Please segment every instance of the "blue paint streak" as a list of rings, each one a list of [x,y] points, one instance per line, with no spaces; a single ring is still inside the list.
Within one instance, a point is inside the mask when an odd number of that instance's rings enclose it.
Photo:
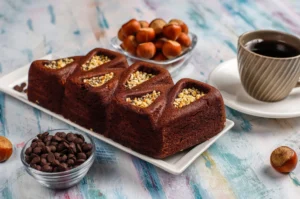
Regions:
[[[140,10],[142,9],[137,8],[135,8],[136,12],[141,14],[144,13]]]
[[[224,39],[225,44],[234,52],[237,52],[237,48],[236,47],[231,41],[225,40]]]
[[[212,164],[211,163],[206,156],[207,155],[202,155],[203,159],[204,157],[205,162],[205,166],[210,169],[212,168]]]
[[[34,114],[37,120],[37,123],[39,132],[43,132],[41,130],[40,120],[41,116],[41,111],[35,108],[33,108]]]
[[[2,64],[0,62],[0,73],[2,73]]]
[[[202,72],[199,73],[204,76],[204,73]]]
[[[188,13],[190,19],[196,23],[196,24],[199,28],[208,30],[209,28],[209,27],[206,22],[205,18],[199,13],[201,12],[199,12],[193,8],[192,7]]]
[[[4,34],[6,31],[3,29],[1,29],[0,32],[0,34]]]
[[[1,196],[0,198],[9,199],[13,199],[12,195],[12,191],[8,188],[10,187],[6,187],[2,190],[1,190],[0,194],[1,193],[0,197]]]
[[[190,182],[190,185],[193,191],[194,197],[196,199],[202,199],[202,197],[199,189],[199,185],[196,185],[198,184],[194,182]]]
[[[77,36],[78,35],[80,35],[80,30],[77,30],[72,33]]]
[[[300,186],[300,180],[295,176],[293,172],[289,174],[289,176],[292,180],[293,184],[298,187]]]
[[[0,93],[0,122],[2,126],[2,128],[0,132],[1,135],[5,136],[6,134],[6,122],[4,110],[5,110],[5,95],[2,93]]]
[[[114,149],[112,147],[105,143],[97,139],[93,139],[95,143],[96,148],[95,157],[95,162],[99,164],[105,164],[109,163],[111,164],[115,164],[117,160],[115,154]]]
[[[54,12],[53,6],[51,5],[48,6],[48,11],[50,15],[51,23],[54,24],[56,23],[56,18]]]
[[[248,132],[250,132],[252,129],[252,124],[247,120],[243,118],[243,114],[233,109],[226,107],[227,118],[228,118],[235,121],[236,125],[238,125],[240,122],[240,127],[241,127],[243,131]],[[236,121],[237,119],[239,122]]]
[[[100,28],[105,29],[109,29],[109,26],[107,21],[105,17],[103,12],[101,10],[99,6],[96,7],[97,11],[98,19],[98,24]]]
[[[254,29],[256,29],[256,26],[253,24],[251,18],[250,20],[246,14],[246,12],[243,12],[241,15],[240,11],[235,10],[232,6],[232,4],[226,3],[223,2],[225,1],[220,1],[223,5],[223,6],[230,14],[234,16],[235,15],[239,17],[246,23]]]
[[[166,198],[165,194],[158,175],[156,171],[154,166],[142,160],[133,157],[133,162],[136,169],[143,184],[150,194],[152,198]]]
[[[32,19],[28,19],[27,21],[27,25],[29,29],[29,30],[33,31]]]
[[[31,62],[33,59],[33,53],[31,49],[26,49],[22,50],[22,53],[26,54],[27,56],[28,61]]]

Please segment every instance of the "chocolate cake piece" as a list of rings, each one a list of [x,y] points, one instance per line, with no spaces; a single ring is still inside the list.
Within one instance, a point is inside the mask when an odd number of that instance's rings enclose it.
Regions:
[[[37,104],[56,113],[61,113],[61,107],[62,101],[64,94],[65,84],[68,78],[74,71],[78,65],[81,58],[79,55],[74,57],[64,58],[51,61],[49,60],[39,60],[32,62],[29,72],[28,79],[28,100]]]
[[[162,136],[156,141],[162,143],[161,147],[153,157],[160,158],[164,158],[171,155],[206,141],[221,132],[224,127],[226,120],[225,106],[224,105],[223,99],[219,91],[215,88],[205,83],[190,79],[181,79],[171,90],[168,96],[167,105],[162,115],[159,119],[159,130]]]
[[[117,90],[109,108],[109,137],[114,140],[141,153],[151,156],[154,156],[161,147],[162,143],[157,141],[161,139],[161,134],[157,124],[159,123],[159,119],[163,113],[166,105],[168,93],[170,89],[174,84],[168,71],[165,69],[155,65],[143,62],[138,62],[130,66],[122,75]]]
[[[115,52],[100,48],[90,51],[82,60],[75,72],[70,77],[66,85],[62,111],[63,116],[80,125],[96,132],[106,135],[107,129],[107,107],[110,103],[113,94],[118,85],[119,80],[122,73],[128,66],[125,56]]]

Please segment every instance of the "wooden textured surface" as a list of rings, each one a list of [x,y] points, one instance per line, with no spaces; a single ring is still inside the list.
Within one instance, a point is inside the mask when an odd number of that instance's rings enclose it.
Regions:
[[[183,173],[178,176],[171,175],[147,163],[122,152],[97,140],[97,157],[94,165],[86,177],[76,186],[68,190],[59,192],[49,190],[41,186],[30,176],[25,171],[21,164],[19,155],[24,142],[42,130],[58,128],[68,128],[69,126],[8,96],[0,93],[0,134],[8,137],[14,143],[15,151],[10,160],[0,164],[0,198],[10,199],[43,198],[183,198],[300,198],[300,166],[288,175],[277,174],[270,166],[269,159],[272,150],[278,146],[285,145],[293,147],[299,155],[300,137],[300,119],[265,119],[249,116],[228,108],[227,117],[236,123],[235,127],[218,141]],[[184,20],[199,37],[197,46],[190,64],[197,72],[192,75],[205,82],[210,72],[220,63],[236,56],[236,44],[238,36],[246,31],[257,29],[274,29],[291,33],[300,36],[300,3],[296,0],[238,0],[179,0],[175,1],[145,0],[106,0],[97,1],[61,0],[44,1],[40,0],[0,0],[0,70],[1,76],[35,59],[50,53],[61,55],[83,54],[95,47],[108,47],[110,38],[116,34],[119,26],[130,18],[135,18],[149,20],[156,17],[168,19],[176,17]]]

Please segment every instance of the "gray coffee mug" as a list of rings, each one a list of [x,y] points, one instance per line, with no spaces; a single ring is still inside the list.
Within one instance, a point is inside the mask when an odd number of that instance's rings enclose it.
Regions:
[[[261,30],[257,31],[248,32],[240,36],[238,40],[238,63],[240,78],[243,86],[247,93],[254,98],[262,101],[273,102],[281,100],[288,96],[292,89],[298,85],[300,74],[300,55],[285,58],[264,56],[251,51],[250,49],[246,48],[246,44],[251,41],[258,40],[281,41],[299,50],[300,52],[300,39],[292,35],[278,31],[268,30]]]

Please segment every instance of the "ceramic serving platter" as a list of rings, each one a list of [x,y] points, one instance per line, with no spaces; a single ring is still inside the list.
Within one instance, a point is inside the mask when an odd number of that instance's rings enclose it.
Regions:
[[[224,134],[233,127],[234,123],[230,120],[226,120],[225,127],[219,134],[203,143],[196,146],[188,150],[183,151],[165,159],[156,159],[143,155],[132,150],[110,139],[80,126],[66,119],[61,115],[52,112],[36,104],[31,102],[27,100],[27,95],[14,90],[13,87],[22,83],[23,82],[27,83],[28,75],[30,64],[24,66],[1,78],[0,79],[0,90],[5,93],[20,100],[29,105],[46,113],[79,129],[117,148],[130,154],[154,165],[168,172],[176,175],[181,173],[199,156],[206,150]],[[48,55],[40,59],[53,59],[53,55]]]

